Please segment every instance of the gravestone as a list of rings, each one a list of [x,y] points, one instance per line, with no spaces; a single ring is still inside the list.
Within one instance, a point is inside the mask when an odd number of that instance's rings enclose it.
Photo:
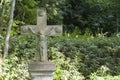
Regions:
[[[62,33],[62,25],[47,25],[47,21],[46,12],[45,10],[37,10],[37,25],[29,25],[21,26],[21,32],[24,34],[32,34],[36,36],[36,40],[37,44],[36,43],[38,53],[35,55],[37,56],[36,59],[38,61],[34,62],[31,62],[29,65],[29,70],[31,74],[33,80],[53,80],[53,78],[54,72],[56,68],[55,69],[55,64],[51,62],[48,62],[47,53],[47,41],[46,36],[54,36],[61,35]]]

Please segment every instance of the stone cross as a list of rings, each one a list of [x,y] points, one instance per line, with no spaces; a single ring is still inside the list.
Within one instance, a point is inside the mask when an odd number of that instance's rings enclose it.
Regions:
[[[48,61],[47,54],[47,42],[46,38],[47,34],[49,36],[55,36],[63,34],[62,33],[62,25],[47,25],[47,21],[46,12],[45,10],[37,10],[37,25],[31,25],[21,26],[21,32],[24,34],[31,34],[31,33],[35,35],[36,35],[36,40],[37,44],[36,45],[38,53],[37,56],[37,61],[46,62]]]

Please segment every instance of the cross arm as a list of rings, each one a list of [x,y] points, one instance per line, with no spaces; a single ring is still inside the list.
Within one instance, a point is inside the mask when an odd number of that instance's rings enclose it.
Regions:
[[[39,31],[38,27],[35,25],[24,25],[26,26],[21,26],[21,33],[24,34],[37,34]]]
[[[44,34],[50,36],[55,36],[62,35],[63,29],[62,30],[62,25],[48,25],[44,31]]]

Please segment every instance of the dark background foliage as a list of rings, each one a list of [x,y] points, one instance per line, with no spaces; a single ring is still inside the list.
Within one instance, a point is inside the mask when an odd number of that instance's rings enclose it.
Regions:
[[[120,20],[120,9],[120,1],[118,0],[16,0],[16,3],[14,15],[14,20],[11,33],[10,42],[9,55],[5,62],[3,64],[2,69],[3,69],[5,73],[10,73],[8,74],[3,74],[3,75],[0,79],[3,78],[5,79],[10,77],[11,80],[11,78],[16,80],[22,75],[26,74],[27,73],[23,78],[23,80],[29,80],[30,78],[26,67],[29,62],[30,61],[34,61],[35,59],[35,55],[37,52],[35,48],[36,47],[35,36],[31,35],[26,36],[21,34],[20,30],[20,26],[22,25],[31,24],[36,24],[36,12],[38,8],[45,8],[47,11],[47,24],[49,25],[62,24],[64,28],[63,37],[58,37],[54,38],[52,37],[48,37],[48,56],[50,61],[54,61],[56,63],[57,67],[56,76],[55,80],[64,80],[62,74],[67,70],[69,75],[70,74],[67,78],[68,80],[73,78],[69,77],[72,75],[78,74],[75,76],[81,76],[81,75],[85,77],[85,79],[91,79],[91,75],[98,76],[106,77],[108,75],[113,76],[111,77],[120,75],[120,39],[119,32],[120,24],[119,26]],[[0,0],[0,55],[0,60],[1,62],[1,57],[3,57],[3,53],[4,43],[8,21],[10,13],[10,8],[11,0],[7,1],[8,0]],[[101,66],[106,66],[109,70],[108,69],[105,73],[101,72],[104,70],[99,70]],[[8,75],[12,73],[12,77]],[[72,72],[73,69],[76,72]],[[106,80],[110,80],[107,77]],[[0,68],[1,70],[1,66],[0,64]],[[13,66],[15,65],[16,67]],[[20,73],[21,75],[18,74]],[[77,79],[72,79],[75,80]]]

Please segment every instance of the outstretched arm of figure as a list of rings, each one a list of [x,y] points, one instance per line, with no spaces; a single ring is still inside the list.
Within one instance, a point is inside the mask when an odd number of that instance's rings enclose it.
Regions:
[[[37,34],[39,30],[39,28],[38,30],[36,25],[27,25],[25,26],[21,26],[21,32],[24,34]]]

